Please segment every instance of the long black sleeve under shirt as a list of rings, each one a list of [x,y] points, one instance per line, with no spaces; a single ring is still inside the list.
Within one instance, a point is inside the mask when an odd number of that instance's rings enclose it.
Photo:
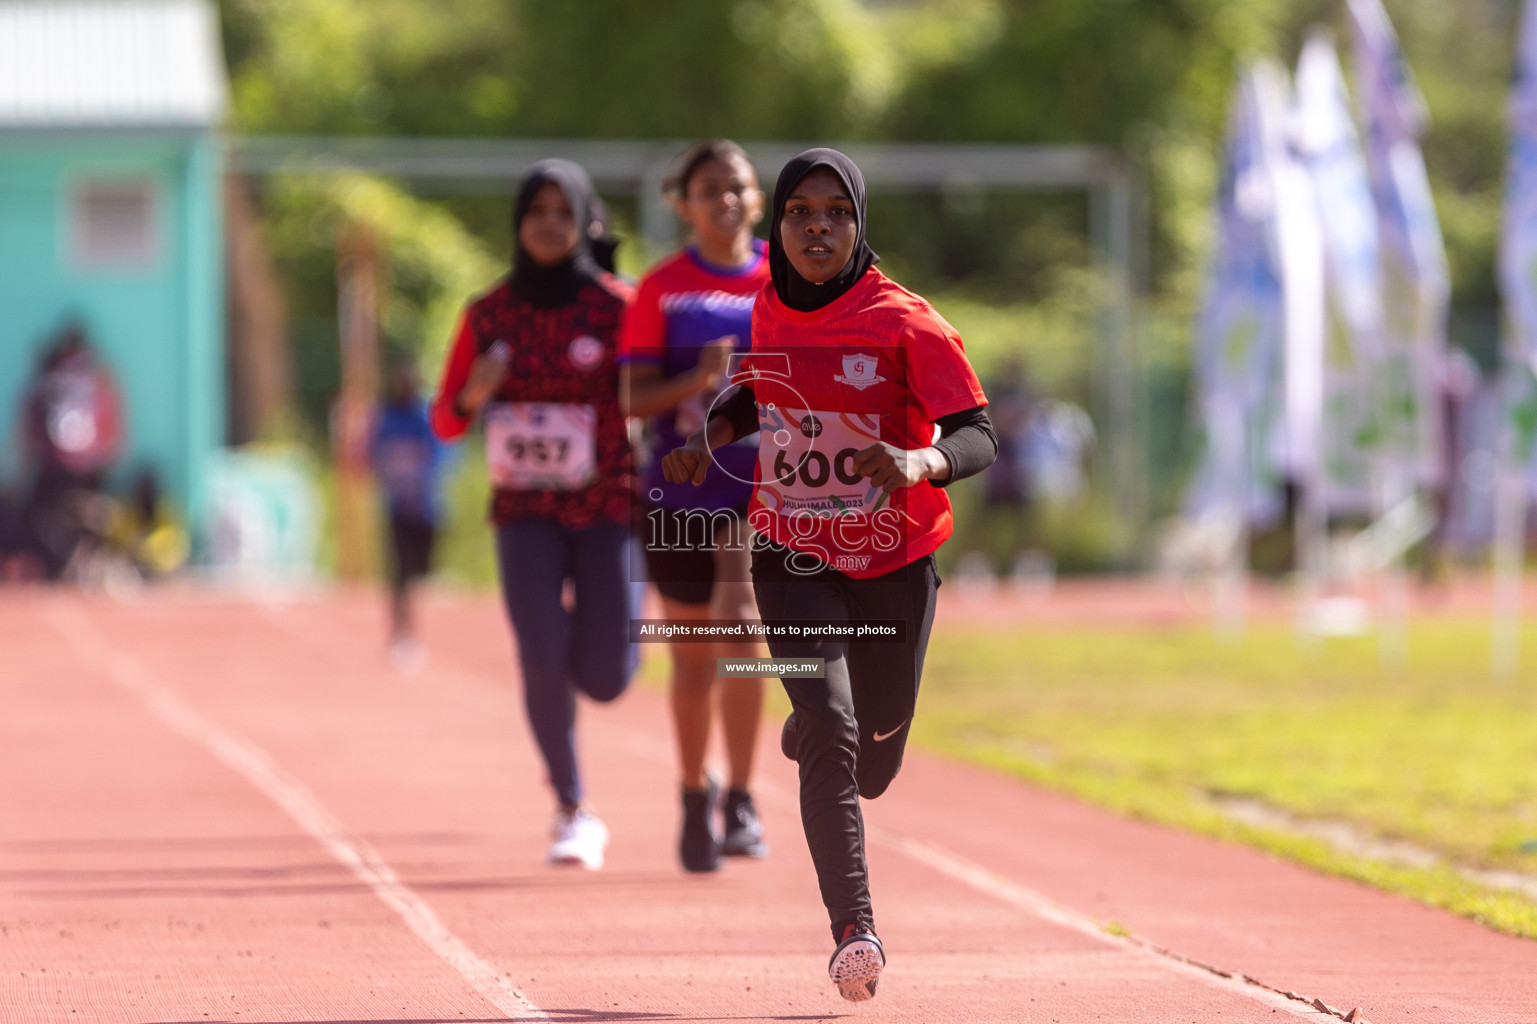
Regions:
[[[930,481],[936,486],[941,487],[981,472],[996,459],[998,448],[996,435],[984,406],[978,406],[939,418],[935,423],[940,429],[940,439],[933,445],[947,461],[951,471],[947,479]],[[709,419],[724,418],[733,428],[733,441],[759,430],[756,396],[749,386],[741,385],[729,397],[717,405]]]

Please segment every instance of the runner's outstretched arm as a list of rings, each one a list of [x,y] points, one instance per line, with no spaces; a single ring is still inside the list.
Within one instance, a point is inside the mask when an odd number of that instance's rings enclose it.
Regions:
[[[936,423],[942,434],[933,446],[945,459],[949,466],[949,473],[943,477],[931,479],[935,486],[943,487],[952,482],[980,473],[996,460],[999,443],[985,407],[979,406],[938,418]]]
[[[736,335],[727,335],[706,344],[700,351],[700,362],[689,371],[666,378],[659,364],[629,363],[620,367],[620,401],[623,412],[628,416],[653,416],[673,409],[690,396],[719,388],[731,355],[737,342]]]
[[[728,441],[734,441],[759,431],[759,424],[756,395],[749,385],[742,384],[724,400],[720,402],[710,415],[710,420],[723,419],[730,423],[733,433]]]
[[[741,415],[740,408],[744,405],[750,409],[752,430],[757,430],[756,402],[751,390],[743,386],[712,413],[704,428],[690,435],[685,444],[664,456],[662,464],[665,479],[673,483],[691,482],[696,486],[703,482],[712,460],[711,451],[751,432],[740,430],[749,422]]]
[[[876,443],[858,452],[851,463],[853,471],[866,477],[889,494],[897,489],[912,486],[927,480],[941,486],[981,471],[996,458],[996,439],[984,409],[979,406],[940,418],[941,439],[932,445],[912,450],[886,443]]]

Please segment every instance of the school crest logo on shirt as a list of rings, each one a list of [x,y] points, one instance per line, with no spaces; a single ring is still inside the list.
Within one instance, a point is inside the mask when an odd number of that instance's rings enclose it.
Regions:
[[[835,381],[861,390],[886,380],[876,372],[878,363],[876,356],[865,354],[855,354],[842,356],[843,374],[835,374]]]
[[[590,335],[582,335],[572,340],[568,348],[568,359],[578,370],[589,371],[595,368],[602,360],[604,352],[602,343]]]

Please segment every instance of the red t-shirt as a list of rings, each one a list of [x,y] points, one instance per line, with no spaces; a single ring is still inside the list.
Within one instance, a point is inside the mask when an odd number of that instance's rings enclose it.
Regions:
[[[878,441],[910,450],[932,445],[938,418],[987,404],[957,332],[926,301],[872,268],[852,289],[824,308],[806,314],[783,305],[770,283],[753,306],[752,347],[737,381],[751,385],[759,404],[760,453],[749,517],[755,528],[775,542],[809,554],[854,578],[869,578],[891,572],[936,550],[952,534],[953,522],[949,497],[929,481],[896,490],[889,498],[851,470],[852,454]]]
[[[629,522],[633,503],[634,461],[618,399],[618,376],[615,357],[620,320],[633,295],[628,285],[609,274],[582,289],[572,304],[543,310],[514,295],[504,280],[464,311],[431,412],[433,429],[444,439],[458,438],[470,424],[453,410],[453,400],[463,388],[475,359],[498,340],[505,341],[511,353],[508,376],[482,413],[487,429],[488,466],[493,478],[491,517],[498,524],[521,518],[548,518],[579,529],[603,520]]]

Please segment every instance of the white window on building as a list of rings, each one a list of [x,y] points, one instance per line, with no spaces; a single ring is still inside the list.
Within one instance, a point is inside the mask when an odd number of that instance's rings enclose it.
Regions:
[[[73,187],[69,199],[69,233],[71,262],[83,267],[107,269],[132,269],[152,266],[159,258],[158,191],[153,181],[117,179],[79,182]]]

